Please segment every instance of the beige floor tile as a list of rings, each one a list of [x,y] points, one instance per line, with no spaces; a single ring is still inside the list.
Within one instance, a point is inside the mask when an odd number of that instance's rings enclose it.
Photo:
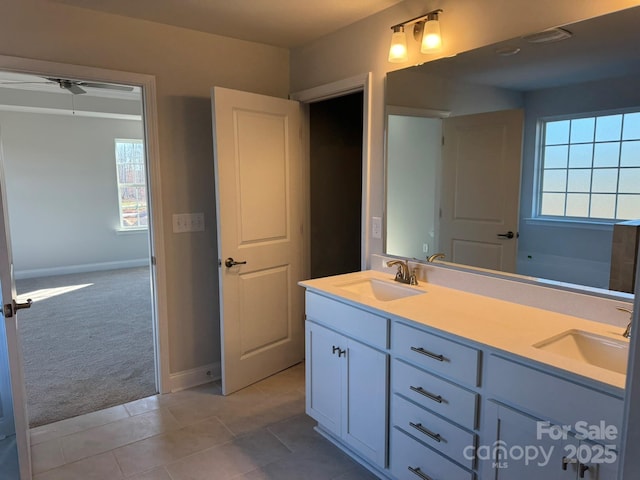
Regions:
[[[160,467],[131,477],[127,477],[127,480],[172,480],[168,473],[164,467]]]
[[[64,437],[61,440],[64,454],[67,461],[71,462],[95,455],[168,431],[174,430],[181,427],[168,410],[162,408],[147,413],[127,418],[105,425]]]
[[[113,454],[109,452],[104,454],[87,458],[77,462],[71,463],[55,469],[34,476],[34,480],[120,480],[124,478],[117,463]]]
[[[167,466],[167,470],[173,480],[223,480],[249,472],[284,457],[291,455],[288,449],[266,430],[261,430],[228,443],[207,450]]]
[[[218,419],[214,418],[164,434],[154,436],[114,450],[116,458],[125,476],[144,471],[154,467],[167,464],[209,448],[231,441],[234,437],[229,431]]]
[[[274,435],[288,448],[295,453],[314,448],[319,444],[324,444],[328,441],[314,430],[317,422],[305,414],[300,414],[270,425],[267,429]]]
[[[296,365],[263,380],[255,384],[255,386],[266,393],[275,393],[280,394],[290,390],[294,390],[299,391],[301,386],[304,387],[305,377],[305,370],[304,363],[300,363]]]
[[[163,402],[162,401],[163,395],[154,395],[149,397],[148,397],[137,400],[124,404],[124,408],[126,409],[129,415],[133,416],[149,412],[161,408]]]
[[[32,462],[32,469],[35,474],[43,472],[60,466],[66,463],[61,444],[59,439],[53,439],[48,441],[36,444],[31,446]]]
[[[37,427],[30,430],[31,445],[33,445],[64,436],[107,424],[130,416],[124,406],[120,405],[76,417],[71,418],[50,424]]]
[[[329,442],[325,441],[325,443],[319,444],[314,449],[295,453],[277,460],[239,477],[240,479],[257,480],[277,479],[282,480],[328,480],[336,478],[350,472],[357,464]],[[362,469],[362,478],[368,478],[366,470]]]
[[[244,435],[272,424],[293,416],[304,413],[305,409],[305,398],[303,394],[294,390],[280,395],[274,395],[263,398],[260,402],[240,408],[225,408],[219,413],[219,417],[224,424],[236,435]]]

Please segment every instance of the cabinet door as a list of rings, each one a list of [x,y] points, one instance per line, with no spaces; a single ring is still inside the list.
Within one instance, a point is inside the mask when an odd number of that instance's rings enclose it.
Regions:
[[[377,465],[384,468],[386,464],[387,419],[388,355],[356,341],[349,339],[346,357],[343,357],[346,376],[345,382],[346,394],[343,399],[343,439],[352,447]]]
[[[496,442],[479,446],[478,455],[482,461],[489,451],[492,455],[487,464],[494,473],[495,477],[489,476],[497,480],[561,480],[577,478],[577,463],[567,463],[563,465],[563,457],[567,455],[566,443],[573,440],[553,439],[546,433],[538,434],[538,420],[521,412],[499,405],[494,410],[495,418],[491,420],[496,427],[497,437]]]
[[[324,427],[337,436],[341,436],[341,426],[342,370],[341,365],[344,358],[338,356],[338,349],[347,350],[346,340],[343,336],[307,320],[305,329],[306,335],[306,413],[317,421]]]

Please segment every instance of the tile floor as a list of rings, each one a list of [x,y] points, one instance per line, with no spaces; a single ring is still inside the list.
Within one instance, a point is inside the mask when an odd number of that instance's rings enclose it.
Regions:
[[[315,422],[304,414],[304,364],[300,364],[226,397],[221,395],[219,382],[167,395],[155,396],[37,428],[31,430],[34,480],[175,480],[272,479],[276,480],[299,479],[371,480],[377,478],[348,457],[313,430]]]

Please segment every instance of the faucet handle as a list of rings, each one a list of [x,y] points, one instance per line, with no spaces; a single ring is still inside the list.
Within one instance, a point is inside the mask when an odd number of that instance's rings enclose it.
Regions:
[[[414,286],[418,285],[418,282],[416,273],[418,269],[416,267],[411,270],[411,274],[409,280],[409,284]]]

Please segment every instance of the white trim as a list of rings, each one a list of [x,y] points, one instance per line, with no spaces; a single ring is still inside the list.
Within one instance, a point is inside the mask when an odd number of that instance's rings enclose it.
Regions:
[[[434,109],[427,109],[411,107],[392,105],[386,105],[386,115],[410,116],[432,118],[447,118],[451,116],[451,111],[440,110]]]
[[[151,276],[154,287],[154,341],[156,365],[156,384],[161,393],[167,392],[169,387],[168,311],[167,302],[167,289],[163,227],[163,216],[160,169],[156,92],[155,76],[150,75],[118,71],[9,56],[0,55],[0,69],[45,76],[62,76],[80,80],[133,85],[142,87],[142,95],[150,191],[150,252],[154,268]],[[25,472],[30,471],[29,462],[30,453],[27,426],[17,419],[18,446],[21,468]],[[26,403],[26,398],[14,397],[14,402]]]
[[[81,117],[86,117],[112,119],[118,120],[141,121],[143,116],[128,114],[121,114],[102,112],[97,112],[65,109],[37,107],[1,104],[0,107],[0,111],[16,112],[21,113],[48,114]]]
[[[576,220],[568,218],[560,218],[556,219],[539,217],[537,218],[525,218],[524,221],[526,225],[534,225],[550,227],[565,228],[579,228],[593,230],[599,230],[612,231],[615,224],[616,223],[624,222],[624,220],[620,220],[608,222],[601,222],[585,220]]]
[[[116,227],[114,231],[115,231],[116,235],[120,235],[139,234],[141,233],[148,234],[148,227],[125,228],[120,227]]]
[[[371,144],[372,80],[372,72],[358,75],[291,94],[289,98],[304,103],[312,103],[338,97],[357,92],[363,92],[363,132],[362,155],[362,196],[361,241],[361,268],[366,269],[369,261],[370,243],[369,239],[371,202],[370,188],[371,178]],[[306,122],[306,130],[308,130],[308,116]]]
[[[175,373],[170,375],[170,392],[172,393],[205,384],[213,381],[220,380],[221,376],[221,363],[219,362],[214,363],[191,369]]]
[[[56,267],[14,271],[14,279],[22,279],[44,277],[50,276],[99,271],[112,270],[148,266],[150,262],[148,258],[120,261],[106,262],[87,264],[71,265],[67,265],[60,267]]]

